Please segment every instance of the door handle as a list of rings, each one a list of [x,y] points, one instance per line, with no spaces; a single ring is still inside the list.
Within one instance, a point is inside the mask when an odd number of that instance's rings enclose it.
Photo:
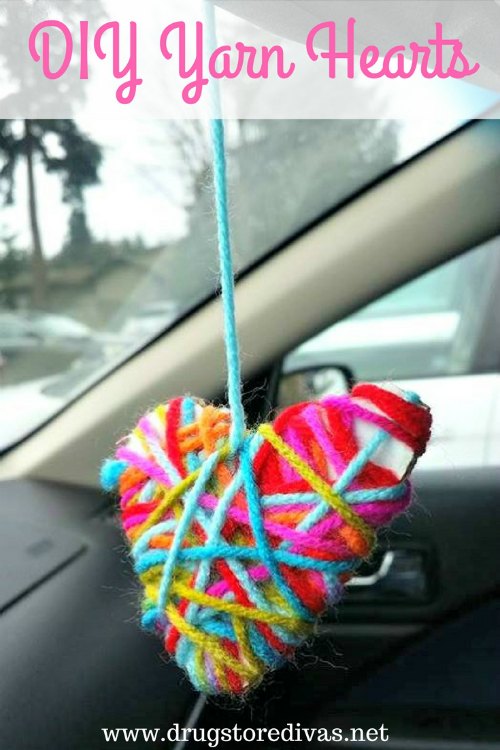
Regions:
[[[347,586],[354,587],[372,587],[389,575],[394,562],[395,555],[395,551],[386,551],[379,566],[373,573],[366,575],[354,576],[347,584]]]
[[[429,568],[429,558],[425,551],[417,549],[392,549],[384,552],[378,559],[376,567],[353,577],[347,584],[349,592],[348,600],[352,602],[376,602],[416,604],[423,603],[430,599],[431,579]]]

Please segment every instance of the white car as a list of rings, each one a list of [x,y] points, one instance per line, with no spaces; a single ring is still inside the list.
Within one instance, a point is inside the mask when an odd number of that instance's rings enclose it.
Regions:
[[[164,330],[179,317],[179,305],[174,301],[166,300],[162,301],[158,301],[147,303],[134,312],[125,322],[121,330],[121,335],[125,340],[129,340],[136,344],[138,341],[150,339]]]

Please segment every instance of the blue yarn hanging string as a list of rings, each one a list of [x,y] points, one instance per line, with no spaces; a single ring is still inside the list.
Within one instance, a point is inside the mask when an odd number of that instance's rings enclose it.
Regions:
[[[210,80],[211,116],[210,125],[213,155],[213,173],[215,208],[217,227],[219,259],[227,369],[227,386],[228,400],[232,418],[229,442],[231,452],[235,453],[242,444],[245,433],[245,418],[242,397],[240,356],[235,309],[235,290],[229,217],[227,181],[227,169],[224,124],[222,117],[222,106],[219,86],[217,80]],[[206,49],[209,54],[216,48],[215,14],[213,3],[209,0],[205,0],[205,8],[207,40]]]

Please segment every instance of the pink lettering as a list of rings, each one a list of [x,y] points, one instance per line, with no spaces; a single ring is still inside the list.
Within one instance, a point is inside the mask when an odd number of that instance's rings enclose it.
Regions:
[[[67,70],[70,64],[73,53],[73,40],[69,28],[63,23],[56,20],[49,20],[38,23],[30,34],[28,45],[31,58],[36,62],[42,61],[42,70],[45,77],[51,80],[59,79]],[[56,29],[63,33],[65,45],[65,51],[63,60],[58,70],[52,71],[50,67],[50,34],[44,30],[51,28]],[[37,37],[42,31],[42,49],[40,54],[37,49]]]
[[[237,41],[233,46],[223,45],[217,48],[205,59],[203,25],[198,21],[195,26],[194,51],[188,60],[188,45],[186,24],[180,21],[171,24],[163,30],[160,40],[161,55],[168,61],[174,57],[170,43],[170,37],[175,31],[178,36],[177,50],[178,54],[177,64],[179,76],[189,82],[183,87],[182,98],[187,104],[196,104],[200,99],[204,88],[209,82],[207,74],[214,79],[234,79],[243,74],[252,79],[268,78],[271,74],[271,66],[280,79],[290,78],[295,69],[295,63],[286,64],[283,48],[279,45],[263,46],[260,49]]]
[[[337,24],[332,21],[326,21],[315,26],[308,35],[306,41],[307,56],[314,62],[321,58],[328,60],[328,73],[330,78],[337,77],[337,62],[345,59],[347,63],[347,78],[353,78],[355,74],[356,53],[358,57],[359,70],[366,78],[375,79],[384,77],[391,79],[398,78],[407,79],[414,75],[419,67],[423,78],[462,78],[473,75],[481,68],[478,63],[471,65],[464,54],[462,43],[457,39],[446,39],[443,35],[443,26],[440,22],[435,25],[436,32],[434,38],[428,40],[428,46],[412,42],[406,47],[402,45],[395,45],[383,54],[376,45],[370,45],[361,50],[355,50],[355,18],[350,18],[347,23],[347,51],[339,51],[337,43]],[[321,52],[317,51],[318,43],[317,35],[326,31],[327,49]],[[444,70],[444,49],[452,47],[452,54],[449,66]]]
[[[240,75],[243,67],[243,60],[240,54],[236,63],[231,69],[231,52],[232,50],[230,45],[224,45],[215,50],[214,51],[209,60],[209,70],[210,76],[216,79],[223,79],[221,78],[234,79]],[[221,65],[217,65],[220,61]],[[237,43],[237,46],[241,43]]]
[[[196,22],[196,47],[194,59],[190,66],[187,61],[186,28],[185,22],[174,22],[168,26],[163,30],[160,41],[160,47],[162,55],[167,61],[174,57],[167,45],[168,39],[170,35],[173,31],[178,31],[179,35],[179,43],[178,68],[180,76],[184,81],[194,76],[194,80],[189,83],[184,87],[182,95],[184,101],[188,104],[194,104],[198,102],[200,98],[204,87],[210,80],[203,75],[203,27],[201,22]]]
[[[129,75],[129,79],[118,87],[116,94],[117,100],[123,104],[128,104],[132,102],[136,94],[137,87],[143,83],[142,79],[137,77],[137,25],[134,21],[130,23],[130,51],[128,59],[122,69],[120,66],[120,26],[118,22],[112,21],[104,24],[97,30],[94,41],[94,49],[99,59],[105,59],[107,53],[103,50],[102,43],[103,36],[107,31],[112,31],[112,55],[113,75],[117,80]]]
[[[308,56],[311,60],[316,61],[320,57],[329,60],[329,78],[336,78],[336,64],[338,59],[345,59],[347,62],[347,78],[354,78],[354,60],[355,56],[354,39],[354,30],[356,22],[354,18],[349,18],[347,26],[347,38],[348,48],[346,52],[338,52],[336,48],[336,23],[332,21],[321,23],[314,27],[308,35],[306,41],[306,48]],[[317,34],[323,30],[327,30],[329,43],[328,47],[328,51],[317,53],[314,46]]]
[[[396,45],[383,51],[374,43],[361,48],[355,44],[356,18],[350,17],[345,28],[345,47],[340,42],[340,29],[336,22],[329,20],[315,25],[306,37],[306,54],[310,61],[326,60],[329,78],[334,79],[339,75],[339,63],[343,61],[342,71],[350,80],[358,73],[369,79],[407,79],[418,73],[424,78],[461,79],[474,75],[481,66],[469,62],[459,39],[445,38],[442,23],[435,23],[435,35],[424,44],[413,41],[406,45]],[[197,104],[210,79],[235,79],[243,75],[252,80],[267,79],[274,74],[280,79],[289,79],[295,71],[296,64],[286,59],[284,47],[277,45],[256,47],[240,41],[222,45],[211,51],[206,51],[203,24],[199,21],[193,26],[194,36],[187,38],[191,32],[184,21],[176,21],[163,28],[160,39],[160,50],[164,59],[173,63],[183,84],[182,97],[185,104]],[[121,24],[117,21],[110,21],[100,26],[92,37],[88,21],[82,20],[79,25],[79,79],[89,79],[90,54],[94,53],[98,61],[110,58],[113,78],[121,82],[116,91],[116,100],[122,104],[131,104],[143,79],[138,76],[138,30],[135,21],[128,24],[128,52],[124,54]],[[65,74],[72,63],[76,44],[69,27],[57,20],[46,20],[37,24],[30,33],[28,43],[29,53],[34,61],[41,64],[42,74],[52,81]]]

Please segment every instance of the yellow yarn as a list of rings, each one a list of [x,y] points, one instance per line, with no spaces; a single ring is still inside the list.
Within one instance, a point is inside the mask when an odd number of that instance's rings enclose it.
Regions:
[[[282,438],[277,435],[270,424],[263,424],[257,429],[275,449],[309,484],[329,505],[335,509],[344,521],[361,533],[368,545],[374,544],[375,533],[343,500],[321,477],[317,475],[311,467],[300,458],[297,454]]]

